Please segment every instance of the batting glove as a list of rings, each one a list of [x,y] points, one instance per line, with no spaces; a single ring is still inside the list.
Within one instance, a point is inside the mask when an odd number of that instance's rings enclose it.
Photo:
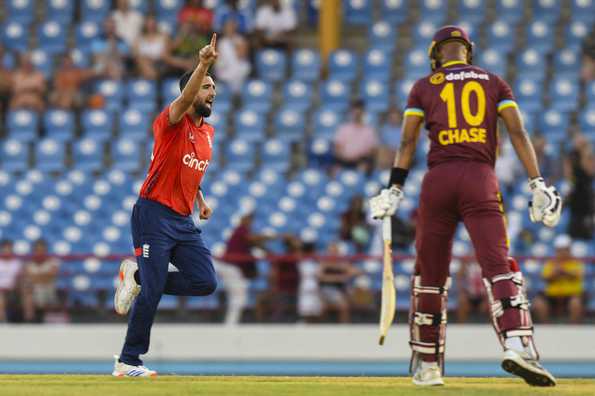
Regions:
[[[554,186],[546,186],[544,179],[540,177],[529,179],[529,186],[532,193],[533,194],[532,199],[529,203],[529,210],[530,220],[533,222],[543,222],[543,224],[549,227],[555,227],[558,223],[560,219],[562,207],[562,201],[558,192]]]
[[[369,201],[370,208],[373,219],[381,219],[387,216],[389,217],[393,216],[403,198],[403,192],[397,187],[393,185],[392,187],[383,189],[381,191],[377,196],[372,197]]]

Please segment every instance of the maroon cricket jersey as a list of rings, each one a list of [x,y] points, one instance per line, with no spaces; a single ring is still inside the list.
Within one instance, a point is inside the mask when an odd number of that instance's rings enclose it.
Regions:
[[[498,134],[497,121],[499,112],[508,107],[517,107],[511,88],[498,76],[475,66],[456,61],[449,62],[429,75],[416,81],[409,95],[407,106],[404,115],[425,117],[425,126],[429,133],[431,144],[428,160],[428,167],[431,168],[441,163],[458,160],[484,162],[494,166],[498,144]]]

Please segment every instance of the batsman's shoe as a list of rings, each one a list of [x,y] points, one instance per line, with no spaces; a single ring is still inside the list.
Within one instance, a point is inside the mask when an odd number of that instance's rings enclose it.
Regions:
[[[136,296],[140,293],[141,287],[134,279],[134,274],[138,268],[137,262],[130,260],[123,260],[120,266],[119,275],[119,281],[114,298],[114,307],[116,312],[121,315],[126,315],[128,312]]]
[[[440,386],[444,385],[444,381],[443,381],[440,368],[436,365],[435,367],[430,367],[422,368],[420,365],[415,372],[412,380],[415,385],[422,386]]]
[[[504,357],[501,365],[504,370],[512,374],[523,378],[527,384],[534,386],[556,386],[556,379],[544,368],[539,363],[539,362],[531,357],[526,353],[521,353],[511,349],[509,349],[504,352]]]
[[[156,377],[158,372],[151,370],[144,366],[137,366],[129,365],[125,363],[119,361],[119,356],[115,355],[114,356],[115,361],[113,370],[112,375],[116,377]]]

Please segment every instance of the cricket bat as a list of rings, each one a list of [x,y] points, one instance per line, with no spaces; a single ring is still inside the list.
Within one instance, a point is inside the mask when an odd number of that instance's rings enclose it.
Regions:
[[[379,344],[383,345],[387,333],[394,319],[396,303],[396,293],[394,283],[392,248],[391,217],[383,217],[383,226],[382,230],[383,242],[383,276],[382,291],[380,324],[380,333]]]

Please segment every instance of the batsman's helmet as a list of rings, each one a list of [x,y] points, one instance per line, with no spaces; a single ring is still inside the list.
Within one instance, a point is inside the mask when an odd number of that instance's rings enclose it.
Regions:
[[[472,65],[472,55],[473,45],[467,33],[461,28],[457,26],[449,25],[441,28],[434,34],[432,42],[428,49],[428,55],[430,59],[431,67],[432,71],[442,66],[441,65],[438,59],[438,49],[440,45],[450,41],[458,41],[463,43],[467,49],[467,63]]]

